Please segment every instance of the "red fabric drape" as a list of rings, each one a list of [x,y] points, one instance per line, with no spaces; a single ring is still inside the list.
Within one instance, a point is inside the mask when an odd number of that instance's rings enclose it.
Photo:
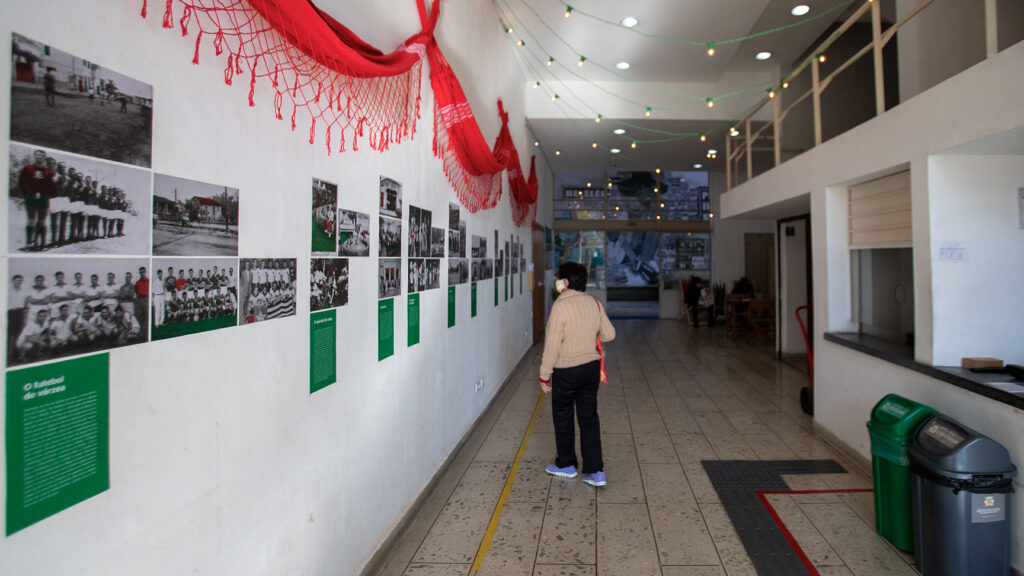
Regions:
[[[362,137],[378,152],[414,135],[419,112],[422,59],[426,56],[431,66],[430,81],[435,95],[433,151],[442,161],[446,175],[461,203],[471,212],[494,207],[501,196],[501,173],[508,168],[513,216],[517,226],[534,220],[537,184],[533,161],[529,180],[524,180],[517,152],[507,128],[508,118],[499,100],[502,127],[493,150],[488,147],[457,78],[433,37],[441,6],[436,0],[428,14],[424,0],[416,0],[423,29],[387,54],[366,43],[352,31],[316,7],[310,0],[166,0],[163,21],[164,28],[174,28],[176,3],[182,10],[177,22],[184,37],[192,25],[198,26],[192,63],[198,64],[203,39],[211,40],[217,56],[227,52],[224,80],[230,85],[237,74],[249,76],[249,105],[254,106],[256,78],[269,80],[275,92],[273,109],[278,120],[290,113],[291,129],[297,128],[297,112],[302,109],[310,116],[309,141],[315,143],[318,121],[325,134],[326,150],[346,151],[348,142],[357,150]],[[142,16],[146,18],[147,4],[143,0]]]

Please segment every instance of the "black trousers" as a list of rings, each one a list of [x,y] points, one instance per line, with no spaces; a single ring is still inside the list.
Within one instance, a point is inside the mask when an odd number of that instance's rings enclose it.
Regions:
[[[585,475],[603,470],[603,463],[600,432],[600,424],[597,409],[597,395],[600,382],[600,361],[594,361],[589,363],[569,368],[557,368],[553,370],[551,399],[557,454],[555,465],[561,468],[569,466],[579,467],[575,449],[575,428],[573,416],[574,407],[576,419],[579,425],[583,465],[581,469]]]

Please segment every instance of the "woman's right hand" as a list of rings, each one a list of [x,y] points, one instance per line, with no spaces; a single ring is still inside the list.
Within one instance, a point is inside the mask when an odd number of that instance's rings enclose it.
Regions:
[[[550,380],[546,381],[542,379],[539,379],[540,386],[541,390],[545,393],[550,393],[551,391]]]

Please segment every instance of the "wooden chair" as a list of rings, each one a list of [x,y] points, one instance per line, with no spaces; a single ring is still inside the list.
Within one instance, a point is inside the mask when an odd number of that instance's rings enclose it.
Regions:
[[[763,338],[774,341],[775,332],[774,301],[767,299],[751,299],[749,303],[749,311],[750,333],[748,340],[749,343],[754,343]]]
[[[731,295],[726,295],[725,307],[726,321],[726,335],[732,335],[737,334],[744,335],[749,333],[750,329],[750,308],[751,296],[743,294]]]

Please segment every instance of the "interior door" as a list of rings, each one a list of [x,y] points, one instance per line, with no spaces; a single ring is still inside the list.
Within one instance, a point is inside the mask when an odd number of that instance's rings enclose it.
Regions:
[[[745,238],[745,274],[754,284],[757,295],[764,298],[775,299],[775,257],[774,234],[768,234],[746,233]]]

